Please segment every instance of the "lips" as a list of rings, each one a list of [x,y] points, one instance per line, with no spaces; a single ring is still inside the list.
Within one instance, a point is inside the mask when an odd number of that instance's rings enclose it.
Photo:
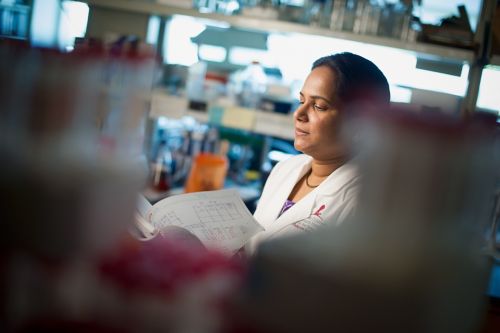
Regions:
[[[306,131],[299,128],[295,128],[295,133],[297,136],[301,136],[309,134],[310,133]]]

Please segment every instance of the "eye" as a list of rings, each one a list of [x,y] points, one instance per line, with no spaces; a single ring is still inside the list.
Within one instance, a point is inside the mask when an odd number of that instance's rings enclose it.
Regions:
[[[329,107],[317,104],[314,104],[314,109],[320,111],[326,111],[328,108]]]

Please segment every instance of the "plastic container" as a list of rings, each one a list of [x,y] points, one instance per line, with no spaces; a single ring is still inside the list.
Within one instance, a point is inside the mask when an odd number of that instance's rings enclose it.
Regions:
[[[185,193],[193,192],[206,191],[222,189],[223,187],[228,168],[228,162],[226,157],[222,155],[217,155],[209,153],[201,153],[194,159],[185,187]]]

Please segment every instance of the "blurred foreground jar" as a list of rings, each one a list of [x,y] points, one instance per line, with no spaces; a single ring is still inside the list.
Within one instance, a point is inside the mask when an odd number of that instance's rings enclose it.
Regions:
[[[146,54],[138,54],[132,45],[118,45],[111,50],[101,47],[76,48],[73,53],[62,53],[56,50],[32,48],[28,44],[0,41],[0,166],[0,219],[1,223],[0,248],[2,255],[0,262],[0,332],[45,331],[40,328],[22,330],[25,326],[38,321],[47,323],[56,318],[60,320],[77,321],[85,317],[80,311],[92,293],[87,293],[81,298],[74,296],[88,285],[86,279],[82,284],[64,283],[70,274],[80,275],[79,266],[89,266],[126,236],[128,226],[132,225],[137,193],[145,185],[147,168],[143,152],[143,128],[148,90],[152,86],[154,59]],[[58,331],[57,327],[46,331]],[[91,281],[95,276],[89,273]]]
[[[414,114],[404,110],[389,112],[374,112],[354,120],[344,129],[346,136],[358,153],[354,159],[358,164],[363,179],[356,213],[352,219],[337,227],[324,227],[310,233],[263,244],[253,261],[249,284],[242,304],[247,322],[262,331],[283,332],[327,331],[346,332],[444,332],[467,333],[477,332],[482,318],[488,277],[488,261],[481,251],[484,245],[484,232],[490,218],[494,180],[498,173],[498,161],[494,160],[493,148],[495,123],[494,119],[474,117],[465,121],[442,115]]]
[[[3,106],[0,115],[0,163],[5,166],[0,175],[1,196],[0,209],[3,215],[5,233],[0,239],[0,246],[13,251],[28,251],[34,255],[48,256],[53,259],[74,259],[78,256],[93,254],[112,244],[133,220],[133,204],[136,193],[145,184],[147,168],[143,152],[144,121],[147,90],[152,88],[154,60],[146,55],[138,55],[125,47],[111,56],[102,48],[77,50],[73,53],[61,53],[56,50],[31,48],[27,44],[4,42],[0,46],[0,102]]]
[[[485,244],[484,233],[489,224],[495,188],[495,182],[498,178],[499,163],[495,145],[497,140],[496,120],[494,116],[478,113],[468,119],[461,120],[440,114],[419,115],[407,112],[403,109],[387,113],[378,113],[363,117],[352,126],[356,132],[362,127],[360,163],[362,173],[365,178],[364,185],[360,201],[363,205],[363,220],[371,216],[377,217],[382,227],[389,228],[418,242],[426,239],[438,247],[456,247],[460,253],[473,253]]]

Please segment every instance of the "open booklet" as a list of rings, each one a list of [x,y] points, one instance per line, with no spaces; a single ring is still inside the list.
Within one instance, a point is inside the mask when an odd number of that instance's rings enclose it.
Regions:
[[[136,220],[137,227],[146,237],[155,237],[158,232],[162,235],[166,235],[172,227],[178,227],[186,230],[197,238],[205,247],[219,250],[227,254],[232,255],[237,251],[254,235],[264,229],[253,217],[235,189],[226,189],[222,190],[190,193],[168,197],[152,205],[141,195],[139,199]]]

